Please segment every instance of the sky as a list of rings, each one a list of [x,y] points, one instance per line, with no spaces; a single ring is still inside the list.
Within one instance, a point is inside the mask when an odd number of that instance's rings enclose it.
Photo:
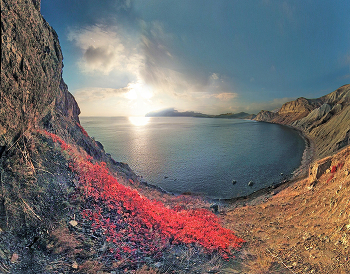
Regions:
[[[350,82],[350,1],[346,0],[299,0],[171,0],[41,0],[41,13],[58,34],[64,57],[63,78],[80,106],[82,116],[144,116],[147,112],[170,108],[182,111],[195,111],[207,114],[236,113],[242,111],[255,114],[262,110],[274,110],[286,102],[300,97],[315,98],[325,95]]]

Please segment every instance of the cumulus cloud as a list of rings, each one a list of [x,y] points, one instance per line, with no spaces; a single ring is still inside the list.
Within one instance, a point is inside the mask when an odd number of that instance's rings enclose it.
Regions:
[[[100,25],[96,25],[81,29],[71,29],[68,35],[68,39],[74,42],[77,47],[81,49],[82,53],[82,57],[79,62],[79,66],[81,70],[88,73],[95,72],[101,72],[105,74],[109,74],[113,70],[133,72],[142,62],[142,57],[138,54],[137,49],[133,45],[135,42],[130,37],[125,35],[123,31],[116,27],[112,26],[108,27]]]
[[[129,79],[129,83],[122,88],[108,88],[98,87],[76,90],[75,95],[79,103],[86,102],[86,105],[90,105],[95,101],[118,98],[122,102],[134,109],[133,113],[153,110],[148,108],[161,106],[161,101],[153,97],[157,95],[168,104],[171,100],[179,106],[188,107],[188,111],[196,108],[210,104],[213,112],[223,106],[227,109],[237,95],[233,92],[230,84],[225,81],[225,77],[217,72],[200,72],[188,69],[178,56],[172,52],[172,45],[176,37],[166,31],[164,26],[159,22],[148,22],[140,21],[141,33],[133,36],[124,31],[120,27],[97,25],[79,29],[70,29],[68,38],[80,49],[82,54],[78,64],[81,71],[93,76],[97,73],[101,73],[113,78],[113,75],[126,75],[125,79]]]
[[[211,79],[216,80],[220,79],[219,78],[218,74],[217,73],[213,73],[211,76]]]

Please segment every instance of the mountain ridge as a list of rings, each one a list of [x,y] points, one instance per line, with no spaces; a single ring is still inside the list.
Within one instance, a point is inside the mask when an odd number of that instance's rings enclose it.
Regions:
[[[203,114],[203,113],[191,111],[187,111],[181,112],[173,108],[169,108],[163,110],[157,111],[153,111],[146,114],[145,117],[187,117],[208,118],[221,118],[242,119],[251,119],[253,116],[253,114],[245,113],[246,112],[232,113],[228,113],[216,115]]]
[[[267,111],[263,110],[259,112],[253,120],[288,125],[296,128],[302,131],[305,135],[316,143],[316,158],[321,158],[329,155],[350,144],[349,134],[350,128],[350,84],[347,84],[324,96],[314,99],[307,99],[303,97],[297,99],[286,103],[276,112]]]

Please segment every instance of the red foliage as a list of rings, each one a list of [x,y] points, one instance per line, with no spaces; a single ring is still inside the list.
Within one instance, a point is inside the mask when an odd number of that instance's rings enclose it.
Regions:
[[[332,173],[330,177],[327,179],[326,183],[329,183],[334,177],[334,173],[341,169],[342,169],[342,168],[344,165],[344,163],[338,163],[338,164],[331,167],[331,173]]]
[[[151,254],[156,255],[169,244],[198,244],[202,246],[210,253],[216,251],[226,258],[230,255],[232,249],[240,247],[244,241],[234,235],[232,231],[221,226],[219,218],[210,211],[205,209],[187,210],[181,207],[169,208],[160,202],[144,198],[135,190],[118,183],[117,179],[111,175],[105,163],[92,163],[91,158],[84,160],[76,160],[70,165],[71,169],[79,175],[79,188],[90,204],[82,212],[85,224],[89,226],[113,245],[112,251],[118,259],[122,258],[135,261]],[[64,141],[56,135],[44,132],[55,141],[63,145]]]
[[[55,134],[48,132],[44,130],[41,130],[38,132],[46,136],[47,137],[51,138],[55,143],[59,143],[61,147],[62,150],[67,150],[65,151],[71,150],[71,149],[70,145],[66,144],[66,142],[58,136]]]
[[[331,171],[331,173],[335,173],[337,170],[337,166],[335,165],[336,166],[332,166]]]
[[[339,163],[336,165],[332,166],[331,170],[331,174],[332,173],[338,172],[336,171],[342,169],[342,168],[344,165],[344,163]]]
[[[339,170],[343,168],[342,167],[344,166],[344,163],[338,163],[338,165],[337,165]]]
[[[334,174],[330,174],[332,175],[327,179],[326,183],[328,183],[334,178]]]
[[[89,137],[88,134],[82,126],[78,123],[76,123],[77,125],[85,136],[88,137]]]

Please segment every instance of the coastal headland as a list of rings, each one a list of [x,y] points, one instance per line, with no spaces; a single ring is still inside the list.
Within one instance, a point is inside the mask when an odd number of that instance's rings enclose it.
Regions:
[[[254,120],[293,126],[300,130],[311,140],[310,151],[315,151],[314,158],[305,153],[304,170],[310,165],[306,177],[297,178],[264,194],[256,193],[249,202],[241,201],[219,205],[217,214],[212,213],[210,202],[198,196],[171,196],[141,182],[127,164],[118,162],[105,152],[103,145],[91,138],[81,125],[79,119],[80,109],[62,78],[63,58],[57,34],[40,14],[40,0],[27,1],[23,0],[13,1],[1,0],[1,26],[2,30],[0,120],[0,273],[237,273],[350,273],[350,214],[349,210],[350,184],[349,178],[350,164],[349,156],[350,118],[350,85],[346,85],[318,99],[301,98],[285,104],[276,112],[261,111]]]

